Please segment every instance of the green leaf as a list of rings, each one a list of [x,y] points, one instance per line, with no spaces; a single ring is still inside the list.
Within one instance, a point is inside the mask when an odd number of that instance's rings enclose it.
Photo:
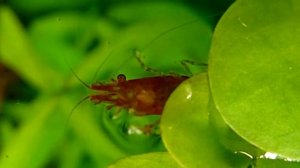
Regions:
[[[13,69],[25,80],[29,83],[44,91],[52,91],[59,88],[62,84],[62,76],[54,70],[47,66],[47,63],[43,62],[39,57],[32,45],[24,29],[13,11],[9,8],[4,6],[0,6],[0,59],[7,65],[12,69]],[[49,81],[51,82],[51,86],[49,88]]]
[[[262,151],[257,148],[245,140],[243,139],[230,128],[224,121],[224,120],[220,114],[217,110],[214,103],[212,99],[210,99],[209,106],[209,118],[212,125],[217,134],[218,140],[225,148],[233,152],[240,152],[250,156],[254,158],[258,157],[265,153],[265,151]]]
[[[57,100],[49,100],[48,97],[39,97],[35,102],[27,106],[30,110],[35,111],[39,110],[39,113],[33,116],[33,118],[25,123],[23,123],[21,128],[16,131],[10,141],[4,148],[1,152],[0,163],[0,167],[13,168],[17,167],[24,168],[31,168],[40,167],[50,158],[52,153],[58,142],[62,140],[64,131],[62,122],[61,113],[55,110],[57,104]]]
[[[299,87],[300,79],[300,61],[299,57],[300,51],[298,46],[300,42],[299,28],[300,24],[298,20],[300,16],[300,2],[296,0],[277,1],[269,0],[240,0],[235,2],[232,6],[225,14],[216,28],[210,53],[209,70],[209,77],[212,94],[217,109],[221,114],[228,125],[236,132],[246,140],[258,147],[264,150],[294,159],[300,159],[300,93]]]
[[[209,91],[207,75],[206,73],[202,73],[182,83],[170,97],[166,105],[162,116],[161,123],[162,137],[167,149],[176,159],[179,163],[185,167],[193,168],[204,167],[231,167],[234,165],[247,165],[249,162],[246,157],[240,157],[227,151],[220,145],[214,132],[211,128],[209,120],[209,115],[207,106],[209,99]]]
[[[180,167],[176,162],[168,153],[164,152],[158,152],[154,153],[151,153],[133,156],[128,157],[120,160],[114,164],[108,167],[111,168],[156,168],[160,167],[169,168],[180,168]]]

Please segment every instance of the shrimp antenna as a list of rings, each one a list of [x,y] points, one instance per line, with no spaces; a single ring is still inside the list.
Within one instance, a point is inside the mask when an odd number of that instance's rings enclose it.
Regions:
[[[80,78],[70,66],[70,69],[72,73],[80,83],[81,83],[86,87],[90,89],[91,87],[81,79]]]
[[[93,81],[95,81],[97,77],[100,70],[103,66],[108,60],[111,55],[112,55],[113,51],[112,49],[111,52],[110,50],[108,54],[106,54],[106,56],[102,62],[97,68],[95,73],[94,74],[93,79],[92,77]],[[109,45],[109,41],[107,44]]]
[[[67,60],[68,59],[64,58],[65,60],[65,62],[69,68],[71,72],[75,77],[78,81],[86,87],[90,89],[91,87],[85,82],[81,79],[80,78],[75,72],[70,64]]]
[[[79,106],[81,104],[89,98],[91,96],[87,96],[83,98],[77,103],[76,104],[71,110],[67,118],[66,124],[67,126],[73,113]],[[86,87],[90,89],[92,88],[78,76],[70,65],[68,61],[67,63],[67,61],[65,58],[65,62],[69,68],[71,72],[81,84],[82,84]]]
[[[81,104],[89,98],[91,96],[87,96],[83,98],[72,108],[72,109],[67,118],[67,120],[66,124],[68,124],[73,113],[79,106]]]

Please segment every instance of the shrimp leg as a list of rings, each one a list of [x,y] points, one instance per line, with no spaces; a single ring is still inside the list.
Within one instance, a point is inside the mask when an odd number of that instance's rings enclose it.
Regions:
[[[133,53],[140,65],[145,71],[155,73],[160,75],[161,76],[165,75],[164,73],[158,70],[147,66],[142,59],[142,55],[140,51],[136,49],[134,49]]]

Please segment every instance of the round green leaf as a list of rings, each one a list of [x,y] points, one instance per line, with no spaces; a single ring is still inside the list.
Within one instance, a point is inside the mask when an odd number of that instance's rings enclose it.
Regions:
[[[170,168],[180,168],[180,167],[172,157],[166,152],[158,152],[154,153],[151,153],[133,156],[128,157],[120,160],[116,163],[108,167],[111,168],[155,168],[159,167]]]
[[[283,156],[295,159],[300,159],[300,112],[300,92],[299,88],[300,78],[300,65],[299,52],[300,37],[298,32],[300,25],[298,19],[300,15],[300,2],[295,0],[280,1],[266,0],[262,1],[258,0],[239,0],[228,10],[219,23],[215,31],[210,55],[209,68],[209,76],[212,94],[215,103],[218,110],[223,116],[227,124],[241,136],[251,143],[266,151],[277,153]]]
[[[240,162],[239,158],[233,162],[230,162],[229,159],[233,159],[232,154],[228,152],[219,144],[215,134],[210,125],[207,104],[208,106],[209,95],[209,91],[207,77],[207,73],[202,73],[190,79],[179,86],[169,99],[166,105],[162,116],[161,123],[162,137],[167,149],[182,166],[191,168],[206,167],[232,167]],[[247,160],[245,159],[243,163],[248,164]]]

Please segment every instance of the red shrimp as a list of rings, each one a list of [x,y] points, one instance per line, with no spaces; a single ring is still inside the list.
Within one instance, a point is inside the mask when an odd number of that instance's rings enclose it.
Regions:
[[[121,74],[117,76],[117,80],[112,80],[112,83],[108,84],[97,83],[87,87],[98,92],[89,96],[90,100],[96,104],[100,103],[105,102],[109,103],[108,110],[112,107],[119,107],[119,109],[123,109],[127,110],[133,114],[138,116],[149,115],[161,115],[165,104],[168,98],[178,85],[188,78],[190,77],[185,76],[177,76],[173,75],[161,76],[147,77],[138,79],[126,80],[125,75]]]
[[[87,99],[89,99],[96,104],[104,103],[108,103],[107,109],[111,109],[112,107],[116,107],[117,109],[115,113],[116,114],[123,109],[136,116],[157,115],[161,115],[166,102],[172,92],[185,80],[189,78],[188,76],[164,75],[127,80],[125,74],[119,74],[116,81],[113,79],[111,83],[106,84],[102,83],[96,83],[89,85],[82,81],[76,74],[72,69],[72,71],[75,77],[84,85],[88,88],[97,92],[86,97],[79,102],[73,109],[69,116],[69,119],[72,113],[76,108],[80,104]],[[153,128],[159,124],[159,120],[151,124],[146,125],[138,128],[146,135],[151,135],[153,132]]]
[[[112,109],[110,108],[116,107],[116,113],[123,109],[136,116],[157,115],[161,115],[167,100],[173,91],[184,81],[189,78],[188,76],[170,75],[172,74],[140,78],[127,80],[125,74],[119,74],[116,80],[113,79],[111,83],[96,83],[89,85],[85,83],[72,71],[76,78],[88,88],[95,91],[95,93],[89,95],[82,100],[74,107],[72,111],[83,101],[87,99],[91,101],[96,104],[104,103],[108,103],[107,109]],[[162,74],[158,71],[145,65],[141,58],[141,54],[138,50],[134,50],[134,54],[137,60],[141,66],[145,71]],[[192,74],[187,65],[188,64],[197,65],[207,67],[207,64],[203,63],[195,63],[194,61],[184,60],[181,63],[188,73]],[[153,128],[160,122],[159,121],[152,124],[146,125],[139,129],[146,134],[151,134]],[[160,34],[154,40],[150,42],[147,46],[152,43],[160,37],[170,30],[168,30]],[[172,30],[179,28],[190,23],[188,22],[171,29]]]
[[[84,85],[88,88],[92,90],[96,91],[96,93],[91,94],[83,99],[76,105],[72,111],[84,100],[89,99],[96,104],[104,103],[108,103],[107,109],[111,109],[112,107],[116,107],[116,110],[114,114],[118,114],[120,110],[123,109],[136,116],[157,115],[161,115],[166,102],[169,97],[174,90],[184,81],[189,78],[188,76],[170,75],[162,75],[150,77],[145,77],[136,79],[126,80],[126,76],[123,74],[119,74],[116,81],[113,79],[111,83],[96,83],[89,85],[84,82],[78,77],[74,71],[72,71],[75,77]],[[137,128],[141,131],[146,135],[151,135],[159,123],[160,120],[158,120],[153,123]],[[146,66],[141,59],[139,53],[136,53],[136,57],[141,66],[144,70],[157,73],[159,71]],[[191,72],[188,68],[187,64],[199,65],[202,66],[207,67],[207,64],[203,63],[196,63],[192,61],[184,60],[181,62],[188,72]]]
[[[112,82],[107,84],[103,83],[96,83],[89,85],[84,82],[78,77],[74,71],[72,71],[75,77],[84,85],[88,88],[97,92],[86,97],[75,106],[74,109],[84,100],[89,99],[96,104],[104,103],[108,103],[107,109],[111,109],[113,107],[117,107],[117,114],[122,108],[137,116],[154,115],[161,115],[166,102],[169,97],[174,90],[185,80],[189,78],[188,76],[171,75],[171,74],[166,75],[162,75],[150,77],[145,77],[136,79],[126,80],[126,76],[123,74],[119,74],[116,80],[112,79]],[[140,53],[136,52],[135,54],[137,59],[143,69],[155,73],[160,72],[152,68],[146,66],[141,59]],[[200,66],[207,67],[207,64],[203,63],[196,63],[192,61],[187,60],[183,60],[181,63],[187,71],[191,73],[187,65],[187,64],[191,64]]]

